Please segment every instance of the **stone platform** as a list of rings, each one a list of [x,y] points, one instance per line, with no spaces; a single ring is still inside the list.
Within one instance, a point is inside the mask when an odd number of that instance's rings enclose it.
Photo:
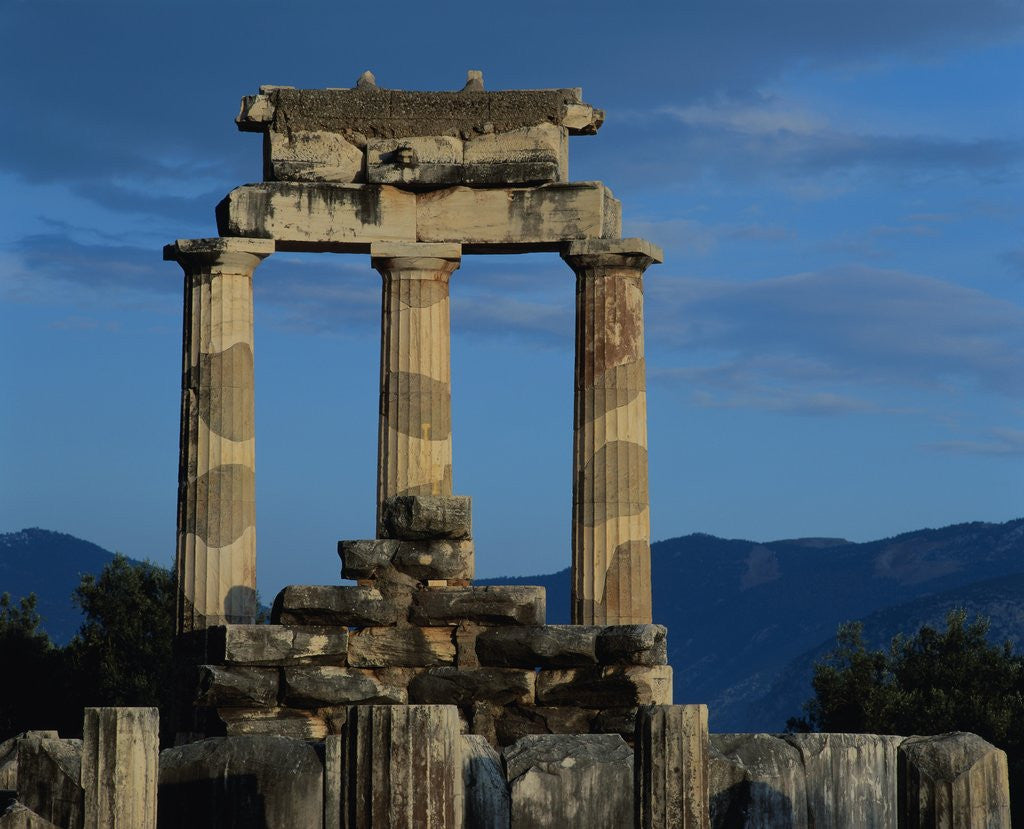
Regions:
[[[465,731],[485,737],[494,746],[505,746],[527,734],[618,733],[632,739],[638,706],[672,702],[672,672],[667,663],[666,629],[659,625],[546,625],[544,588],[532,586],[472,586],[474,547],[470,534],[470,500],[464,497],[398,496],[385,501],[381,513],[382,539],[339,542],[343,577],[357,580],[355,585],[288,586],[275,598],[270,625],[222,625],[207,629],[207,664],[199,666],[196,704],[215,713],[226,735],[268,734],[315,739],[342,732],[351,704],[436,704],[457,706]]]

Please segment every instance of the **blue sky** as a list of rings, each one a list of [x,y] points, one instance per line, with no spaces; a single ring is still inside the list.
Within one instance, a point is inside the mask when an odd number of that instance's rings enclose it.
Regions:
[[[605,181],[623,202],[625,231],[663,245],[667,258],[646,280],[653,538],[700,532],[761,540],[818,534],[865,540],[925,526],[1020,517],[1024,477],[1024,4],[1017,0],[707,0],[665,3],[374,4],[0,0],[3,138],[0,165],[0,329],[4,391],[0,413],[0,532],[41,525],[168,565],[173,559],[180,364],[181,274],[159,256],[173,238],[215,235],[213,206],[231,187],[260,178],[260,140],[234,126],[239,99],[265,83],[312,87],[352,85],[365,68],[391,88],[458,89],[468,69],[482,69],[489,89],[582,86],[585,100],[608,112],[599,135],[571,139],[572,178]],[[286,584],[337,579],[336,541],[372,533],[378,356],[379,277],[364,256],[275,254],[256,271],[257,512],[260,589],[266,598]],[[555,254],[517,257],[466,257],[452,281],[455,490],[474,496],[478,575],[545,573],[569,565],[573,276]]]

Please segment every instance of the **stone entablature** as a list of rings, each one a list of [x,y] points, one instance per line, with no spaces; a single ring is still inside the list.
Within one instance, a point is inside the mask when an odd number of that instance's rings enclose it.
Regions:
[[[454,182],[481,187],[568,181],[568,136],[597,133],[605,114],[582,101],[580,89],[484,91],[481,73],[471,72],[466,88],[457,92],[428,92],[380,89],[366,72],[355,89],[301,89],[264,85],[257,95],[244,97],[236,122],[240,130],[264,134],[264,180],[269,181],[296,181],[387,184],[418,188],[449,186]]]

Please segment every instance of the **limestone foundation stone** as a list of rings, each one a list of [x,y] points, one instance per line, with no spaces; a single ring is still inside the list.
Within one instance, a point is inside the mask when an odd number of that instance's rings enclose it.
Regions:
[[[178,261],[185,273],[182,397],[178,497],[176,572],[178,587],[177,630],[184,633],[227,622],[253,623],[256,612],[256,571],[252,273],[257,264],[274,250],[273,241],[249,239],[182,239],[164,249],[164,259]]]
[[[159,755],[159,711],[155,708],[85,708],[81,781],[84,791],[84,829],[155,829],[157,822],[157,798]]]
[[[663,260],[660,249],[641,239],[595,240],[571,244],[563,256],[576,273],[576,333],[572,519],[572,622],[580,624],[646,624],[652,622],[645,371],[642,274],[649,265]]]
[[[459,718],[455,707],[438,705],[413,705],[405,706],[369,705],[350,708],[344,736],[343,777],[340,825],[346,829],[447,829],[460,825],[462,814],[462,766]]]
[[[19,801],[42,818],[69,829],[79,829],[83,826],[84,812],[84,800],[81,782],[82,741],[73,739],[30,737],[17,740],[17,789]]]
[[[461,251],[458,245],[381,244],[371,246],[372,265],[383,277],[380,408],[378,466],[378,528],[384,499],[401,495],[452,496],[451,382],[450,365],[449,276],[460,265]]]
[[[469,734],[461,737],[465,827],[469,829],[508,829],[510,817],[509,810],[509,796],[500,755],[481,735]]]
[[[660,829],[665,826],[680,829],[709,829],[708,736],[708,713],[706,705],[660,705],[641,708],[637,716],[635,736],[636,749],[635,788],[635,804],[636,826],[642,829]]]

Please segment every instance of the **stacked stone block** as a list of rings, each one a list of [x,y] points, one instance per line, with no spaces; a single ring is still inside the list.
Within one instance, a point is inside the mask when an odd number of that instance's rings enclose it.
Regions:
[[[457,706],[465,730],[484,736],[494,745],[507,745],[526,734],[617,732],[632,738],[638,706],[671,702],[672,674],[667,664],[666,629],[656,625],[581,626],[545,624],[545,590],[534,586],[472,586],[473,554],[469,498],[457,496],[397,496],[383,500],[380,513],[381,539],[339,542],[343,576],[357,580],[355,585],[286,587],[274,601],[271,625],[228,625],[209,631],[211,663],[199,667],[197,704],[215,711],[227,734],[277,734],[318,739],[341,732],[352,705],[416,704]]]

